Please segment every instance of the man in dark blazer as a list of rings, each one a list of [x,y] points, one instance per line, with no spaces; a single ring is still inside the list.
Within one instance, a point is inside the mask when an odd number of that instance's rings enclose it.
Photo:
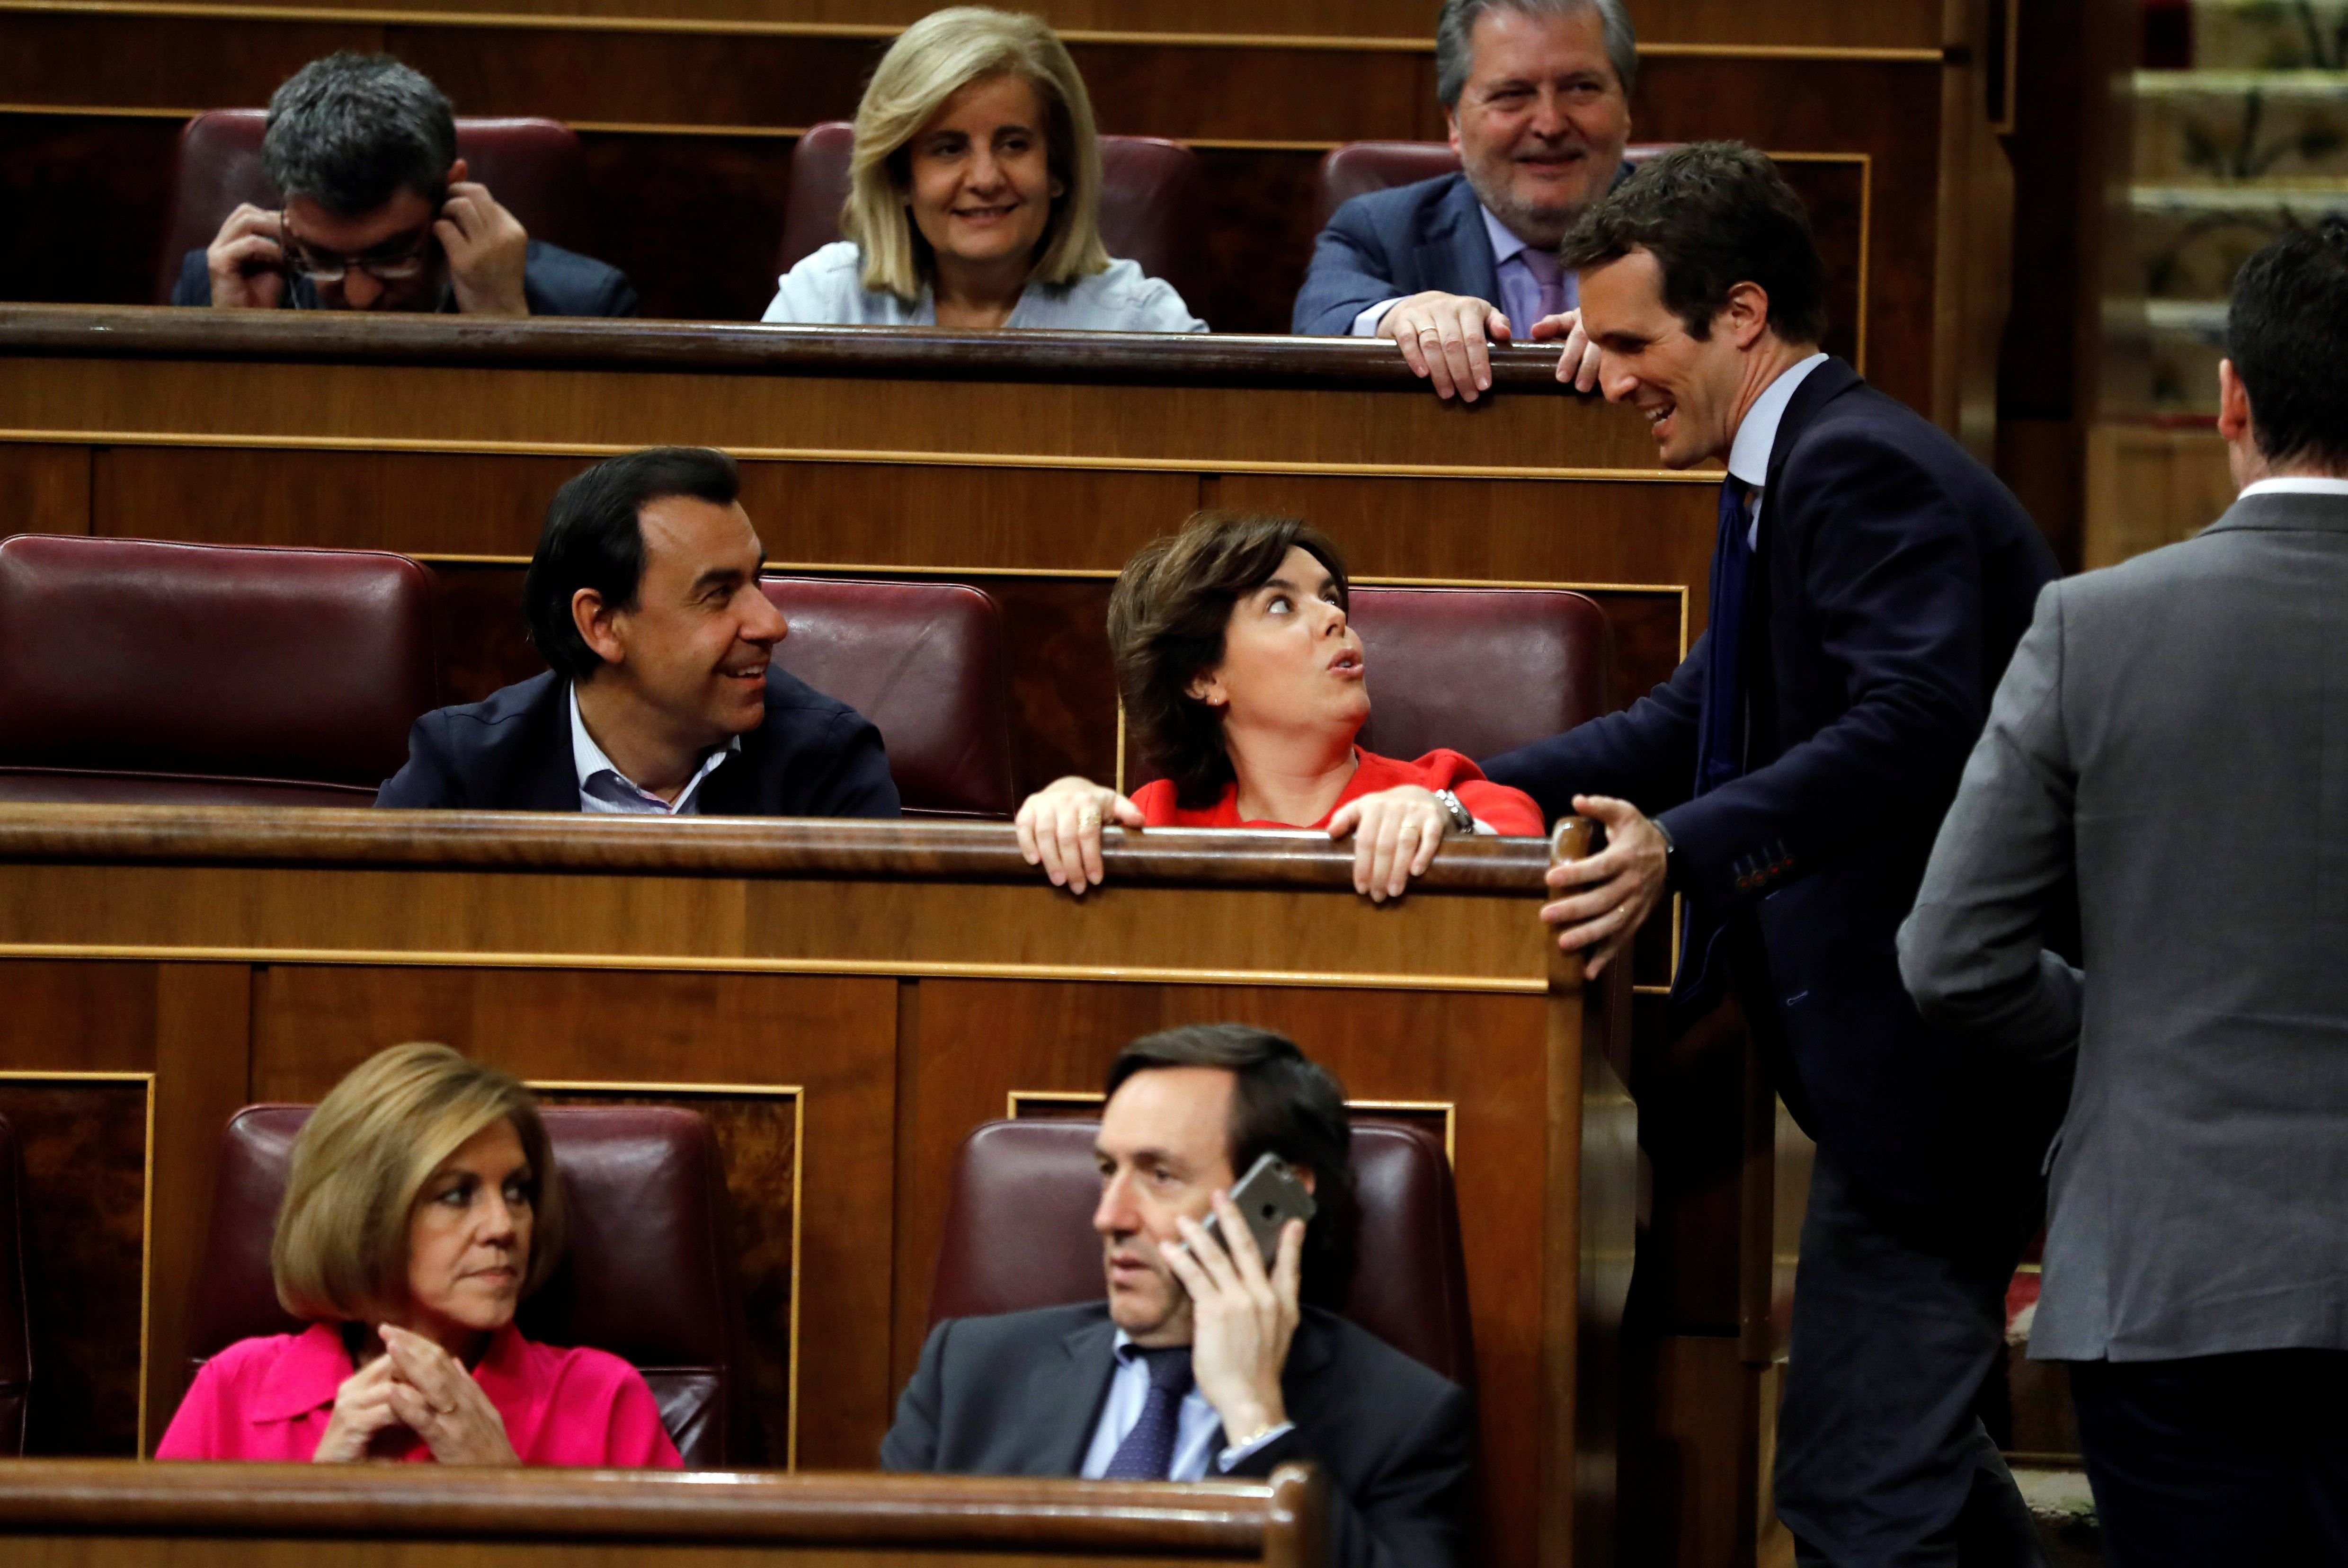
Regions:
[[[1900,939],[1903,972],[1926,1016],[2001,1057],[2077,1056],[2077,1083],[2053,1161],[2049,1229],[2030,1356],[2066,1362],[2107,1563],[2115,1567],[2348,1563],[2348,223],[2291,230],[2244,264],[2234,284],[2218,418],[2240,498],[2195,539],[2048,587],[2008,670]],[[2084,969],[2062,950],[2075,889],[2076,915],[2090,936]]]
[[[632,316],[638,306],[635,290],[617,269],[530,237],[456,154],[456,123],[449,100],[422,74],[391,57],[342,52],[312,62],[278,88],[270,103],[263,147],[263,167],[282,195],[279,209],[237,205],[206,250],[188,252],[170,299],[173,305],[583,316]]]
[[[788,628],[757,583],[763,549],[738,500],[738,472],[730,456],[704,448],[652,449],[606,461],[572,479],[555,496],[523,589],[530,636],[553,668],[476,703],[427,713],[412,729],[409,762],[378,791],[377,807],[511,810],[656,815],[705,814],[896,818],[900,807],[880,735],[866,718],[776,666],[772,653]]]
[[[1684,1023],[1734,985],[1785,1102],[1819,1145],[1800,1249],[1787,1391],[1779,1418],[1776,1504],[1807,1564],[2039,1563],[2031,1519],[1973,1408],[2003,1346],[2004,1294],[2038,1210],[2037,1159],[2059,1108],[2062,1082],[1977,1066],[1920,1017],[1900,982],[1892,943],[2001,673],[2055,562],[2012,495],[1943,433],[1815,347],[1825,328],[1823,272],[1803,208],[1764,156],[1738,144],[1711,143],[1666,153],[1596,205],[1567,243],[1606,395],[1646,417],[1666,468],[1725,460],[1707,632],[1669,682],[1631,708],[1485,764],[1489,777],[1606,826],[1603,851],[1550,875],[1559,899],[1542,913],[1596,971],[1617,960],[1668,887],[1687,907],[1674,1012]]]
[[[1344,1278],[1354,1185],[1343,1091],[1285,1037],[1241,1025],[1179,1027],[1133,1042],[1113,1064],[1097,1149],[1104,1186],[1093,1223],[1102,1243],[1107,1301],[942,1323],[932,1332],[880,1452],[888,1470],[1136,1480],[1266,1478],[1282,1462],[1316,1461],[1331,1482],[1330,1563],[1340,1568],[1454,1568],[1464,1562],[1466,1512],[1472,1496],[1473,1418],[1463,1389],[1344,1319],[1299,1300]],[[1311,1228],[1291,1220],[1268,1266],[1227,1194],[1237,1175],[1267,1151],[1282,1157],[1317,1197]],[[1215,1212],[1228,1249],[1200,1225]]]
[[[1573,333],[1574,284],[1554,253],[1584,208],[1621,178],[1637,56],[1635,35],[1621,0],[1446,0],[1438,18],[1436,48],[1438,94],[1462,172],[1353,198],[1336,210],[1321,235],[1292,315],[1297,335],[1380,336],[1395,342],[1408,365],[1443,397],[1472,402],[1490,385],[1488,343],[1563,336],[1576,354],[1586,346]],[[1594,385],[1594,354],[1578,382],[1585,392]]]

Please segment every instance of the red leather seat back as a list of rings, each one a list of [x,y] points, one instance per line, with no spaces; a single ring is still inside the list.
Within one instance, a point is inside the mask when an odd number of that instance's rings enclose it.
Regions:
[[[558,1346],[588,1345],[623,1357],[642,1371],[688,1468],[719,1468],[757,1460],[743,1450],[749,1397],[720,1159],[707,1123],[695,1112],[669,1107],[547,1107],[541,1111],[570,1200],[571,1238],[562,1264],[546,1286],[524,1303],[517,1322],[527,1337]],[[208,1247],[196,1287],[188,1367],[191,1378],[210,1357],[242,1338],[302,1330],[276,1301],[269,1256],[295,1136],[312,1111],[309,1106],[260,1104],[237,1112],[223,1132]]]
[[[1156,138],[1101,136],[1104,186],[1099,217],[1102,237],[1111,257],[1135,260],[1147,274],[1167,280],[1195,307],[1205,288],[1197,242],[1210,200],[1206,178],[1196,154],[1180,143]],[[785,273],[814,250],[841,238],[839,219],[849,192],[853,129],[850,123],[834,121],[810,127],[794,150],[778,272]]]
[[[1443,747],[1478,759],[1551,736],[1609,710],[1612,634],[1605,614],[1591,599],[1565,590],[1354,586],[1351,592],[1351,620],[1363,640],[1373,715],[1358,739],[1370,751],[1407,759]]]
[[[1092,1150],[1097,1121],[1052,1119],[989,1122],[968,1137],[960,1151],[931,1301],[930,1322],[1102,1299],[1105,1294],[1100,1243],[1090,1223],[1101,1185]],[[1353,1150],[1361,1209],[1356,1268],[1344,1304],[1344,1315],[1462,1386],[1473,1387],[1473,1347],[1455,1191],[1442,1146],[1414,1127],[1361,1118],[1354,1124]]]
[[[583,152],[577,138],[565,125],[546,119],[460,118],[457,121],[457,150],[469,165],[469,178],[485,185],[534,238],[578,250],[584,229],[586,181]],[[265,109],[219,109],[190,119],[180,137],[163,245],[158,263],[156,304],[168,304],[188,251],[207,247],[231,212],[242,201],[273,210],[283,201],[261,162]]]
[[[767,577],[761,586],[790,626],[775,656],[788,673],[857,709],[879,727],[886,743],[893,776],[908,815],[1008,818],[1016,808],[1011,763],[1007,663],[1001,612],[993,598],[979,589],[954,583]]]
[[[95,537],[24,534],[0,540],[0,799],[363,805],[406,758],[408,727],[436,702],[432,576],[424,565],[386,552],[197,545]]]
[[[1374,140],[1341,144],[1324,155],[1320,166],[1314,212],[1314,230],[1324,227],[1337,208],[1353,197],[1457,172],[1461,166],[1458,157],[1444,141]],[[1661,153],[1674,144],[1644,144],[1626,147],[1623,158],[1635,166]]]
[[[22,1455],[25,1450],[32,1377],[29,1314],[22,1253],[19,1150],[11,1123],[0,1117],[0,1455]]]

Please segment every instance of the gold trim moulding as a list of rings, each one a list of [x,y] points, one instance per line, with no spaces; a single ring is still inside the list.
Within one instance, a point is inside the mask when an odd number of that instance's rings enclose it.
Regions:
[[[1688,483],[1717,485],[1721,476],[1715,470],[1511,467],[1490,465],[1391,464],[1171,458],[1122,458],[1101,456],[735,447],[726,449],[740,460],[1103,471],[1200,472],[1365,478],[1497,479],[1574,482]],[[447,440],[436,438],[0,428],[0,441],[15,443],[509,456],[548,456],[600,459],[639,449],[626,443]]]
[[[62,959],[223,962],[287,965],[566,969],[688,973],[770,973],[817,976],[953,979],[1054,980],[1095,983],[1161,984],[1527,995],[1547,995],[1546,980],[1524,977],[1354,972],[815,958],[746,958],[664,954],[185,946],[149,944],[0,943],[0,959]]]
[[[1344,1103],[1349,1112],[1440,1112],[1444,1119],[1446,1161],[1456,1165],[1456,1137],[1457,1111],[1457,1101],[1382,1099],[1347,1099]],[[1097,1090],[1044,1090],[1014,1088],[1006,1091],[1005,1119],[1019,1120],[1022,1102],[1058,1105],[1104,1105],[1107,1096]]]
[[[884,40],[895,37],[903,27],[887,24],[782,22],[712,18],[603,16],[431,9],[167,3],[162,0],[0,0],[0,13],[447,27],[467,28]],[[1092,46],[1376,53],[1433,56],[1432,37],[1350,35],[1266,34],[1135,30],[1058,29],[1066,43]],[[1641,58],[1704,57],[1946,64],[1949,52],[1940,47],[1742,43],[1651,42],[1639,45]]]

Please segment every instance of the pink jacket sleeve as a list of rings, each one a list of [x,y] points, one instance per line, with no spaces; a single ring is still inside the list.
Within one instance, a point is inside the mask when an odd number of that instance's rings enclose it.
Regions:
[[[685,1462],[662,1421],[657,1405],[643,1377],[629,1367],[629,1375],[618,1380],[613,1391],[602,1463],[609,1468],[683,1470]]]
[[[222,1427],[229,1415],[225,1409],[221,1362],[217,1358],[208,1362],[199,1372],[154,1452],[157,1460],[207,1460],[237,1457],[223,1439]]]

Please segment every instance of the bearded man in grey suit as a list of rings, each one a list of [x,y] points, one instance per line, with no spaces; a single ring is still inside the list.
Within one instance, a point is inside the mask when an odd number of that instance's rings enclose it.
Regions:
[[[1353,1323],[1301,1298],[1341,1287],[1350,1264],[1354,1178],[1343,1090],[1286,1037],[1241,1025],[1181,1026],[1133,1041],[1112,1064],[1096,1150],[1103,1187],[1093,1222],[1102,1247],[1107,1300],[941,1323],[932,1332],[880,1450],[884,1470],[951,1473],[1177,1480],[1266,1477],[1282,1462],[1316,1461],[1329,1480],[1328,1562],[1335,1568],[1457,1568],[1464,1560],[1474,1420],[1465,1390]],[[1283,1158],[1316,1198],[1312,1224],[1289,1220],[1272,1260],[1263,1259],[1228,1193],[1236,1177],[1267,1151]],[[1214,1212],[1229,1249],[1201,1225]]]
[[[2112,1566],[2348,1563],[2348,223],[2287,233],[2243,266],[2230,308],[2218,423],[2241,496],[2224,516],[2188,542],[2047,587],[2003,679],[1900,941],[1903,977],[1928,1019],[2006,1053],[2049,1057],[2077,1050],[2075,1087],[2052,1161],[2051,1219],[2031,1356],[2069,1363],[2084,1452]],[[2054,951],[2075,886],[2083,965]]]

